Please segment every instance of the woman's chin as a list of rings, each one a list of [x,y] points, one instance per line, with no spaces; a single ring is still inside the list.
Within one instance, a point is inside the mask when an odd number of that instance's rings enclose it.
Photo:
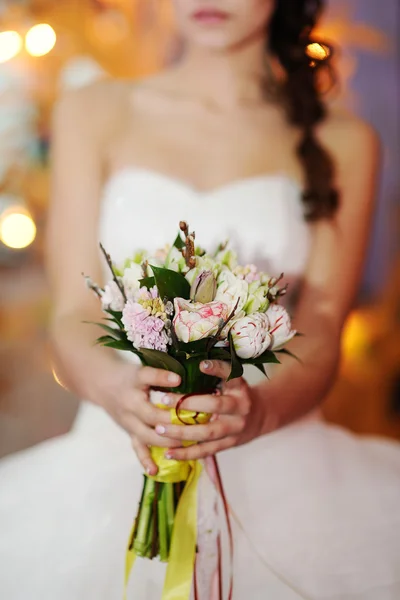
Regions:
[[[238,41],[233,35],[224,28],[204,28],[200,29],[196,28],[196,32],[192,32],[188,40],[190,45],[198,49],[213,51],[214,50],[219,51],[228,50],[237,45]]]

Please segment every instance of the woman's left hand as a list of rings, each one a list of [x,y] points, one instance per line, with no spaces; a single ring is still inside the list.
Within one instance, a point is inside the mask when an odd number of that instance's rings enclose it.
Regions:
[[[178,460],[192,460],[204,458],[226,449],[249,442],[261,434],[263,422],[263,410],[252,389],[242,377],[226,382],[231,367],[226,363],[221,361],[203,361],[200,367],[203,373],[221,378],[224,382],[221,394],[191,396],[185,400],[182,409],[213,414],[210,423],[186,426],[161,424],[156,426],[156,432],[160,435],[182,441],[190,441],[199,443],[185,447],[169,449],[165,454],[166,458]],[[164,401],[166,405],[172,407],[176,406],[179,396],[172,394],[166,394]]]

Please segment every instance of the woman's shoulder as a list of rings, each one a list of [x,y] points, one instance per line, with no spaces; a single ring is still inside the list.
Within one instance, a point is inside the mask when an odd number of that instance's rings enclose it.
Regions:
[[[379,153],[380,143],[378,134],[371,124],[348,111],[342,108],[333,108],[319,130],[319,134],[322,142],[326,145],[340,163],[352,162],[365,156]]]
[[[74,123],[76,127],[82,127],[86,130],[96,130],[101,123],[102,129],[109,124],[113,124],[120,114],[122,109],[126,102],[131,84],[129,82],[121,80],[106,79],[77,89],[69,91],[62,95],[56,104],[54,114],[55,120],[65,124],[68,123]]]
[[[66,93],[61,97],[57,103],[55,111],[56,116],[61,115],[62,120],[69,119],[81,124],[87,129],[92,127],[96,130],[101,123],[102,130],[109,124],[115,126],[124,114],[135,104],[139,106],[158,99],[162,96],[172,95],[175,85],[173,76],[168,72],[158,74],[134,81],[109,78]]]

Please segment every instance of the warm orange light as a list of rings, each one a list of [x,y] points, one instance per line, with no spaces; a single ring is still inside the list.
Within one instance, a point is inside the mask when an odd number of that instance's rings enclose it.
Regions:
[[[311,58],[315,60],[322,61],[328,58],[330,54],[330,51],[328,47],[319,43],[315,42],[307,45],[307,55]]]
[[[61,380],[58,375],[54,367],[52,369],[52,373],[53,377],[57,384],[61,386],[62,388],[67,389],[65,385]]]
[[[10,60],[16,56],[20,51],[22,47],[22,40],[20,35],[15,31],[5,31],[0,33],[0,63],[4,63]]]
[[[28,53],[32,56],[37,57],[46,55],[53,49],[56,43],[56,34],[53,28],[47,24],[39,24],[32,27],[27,33],[25,39],[25,46]]]
[[[355,312],[350,315],[345,325],[342,337],[342,349],[345,358],[350,358],[359,357],[366,354],[371,343],[371,333],[368,321],[365,316],[357,312]]]
[[[22,209],[16,208],[12,208],[3,214],[0,221],[0,241],[5,245],[13,249],[20,249],[25,248],[33,242],[36,236],[36,226],[31,216]]]

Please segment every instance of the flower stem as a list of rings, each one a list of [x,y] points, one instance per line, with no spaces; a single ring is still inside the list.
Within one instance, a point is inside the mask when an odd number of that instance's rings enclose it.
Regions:
[[[165,494],[165,488],[167,484],[163,484],[161,490],[158,500],[158,532],[159,550],[160,560],[167,563],[169,554],[169,543],[167,521],[165,509],[165,504],[164,500]]]
[[[168,537],[168,551],[170,546],[171,541],[175,515],[174,489],[174,484],[168,483],[164,485],[165,493],[164,499],[165,503],[165,510],[167,523]]]
[[[150,527],[153,520],[152,518],[155,489],[155,481],[145,476],[145,481],[142,499],[140,504],[138,517],[137,518],[137,528],[135,537],[133,547],[137,555],[142,557],[146,557],[149,546],[149,539]]]
[[[155,482],[155,487],[153,503],[152,518],[152,522],[153,526],[151,540],[151,554],[150,558],[152,559],[157,556],[158,550],[158,512],[157,508],[160,491],[160,486],[163,485],[159,482]]]

